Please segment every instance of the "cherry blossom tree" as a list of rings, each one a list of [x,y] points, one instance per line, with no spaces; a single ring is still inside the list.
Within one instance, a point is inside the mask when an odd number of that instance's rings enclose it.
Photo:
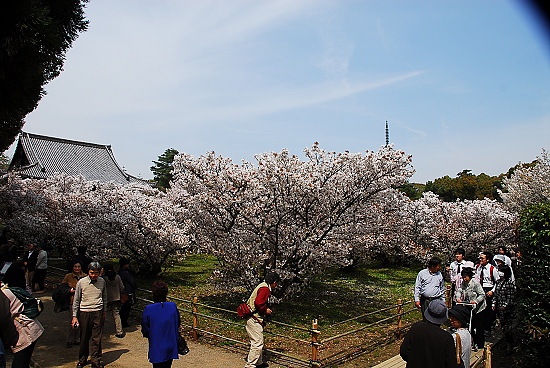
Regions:
[[[550,201],[550,155],[547,150],[543,150],[540,156],[538,156],[535,165],[521,166],[516,169],[510,177],[503,180],[503,190],[499,190],[499,193],[504,202],[512,211],[519,212],[533,204],[537,203]]]
[[[430,192],[424,193],[421,199],[404,204],[402,217],[404,224],[402,232],[408,235],[408,242],[403,241],[403,245],[406,249],[406,253],[424,262],[435,254],[449,261],[453,259],[456,248],[463,247],[468,254],[475,254],[483,250],[493,251],[500,245],[512,245],[515,239],[515,230],[517,222],[517,216],[495,200],[486,199],[482,200],[470,200],[450,202],[444,202],[435,194]]]
[[[90,182],[79,176],[57,175],[44,180],[28,179],[23,180],[12,175],[0,191],[0,195],[7,205],[7,224],[13,232],[23,239],[38,241],[45,239],[66,257],[70,257],[76,245],[87,245],[90,253],[100,259],[107,259],[126,255],[139,262],[141,270],[149,274],[157,274],[165,263],[182,258],[191,248],[188,223],[181,209],[165,200],[165,194],[155,189],[137,184],[121,185],[112,183]]]
[[[286,151],[256,154],[257,166],[247,162],[238,165],[227,159],[211,153],[197,158],[183,153],[174,159],[174,180],[168,195],[173,202],[189,210],[195,224],[199,245],[218,258],[220,265],[218,276],[226,281],[252,288],[262,274],[269,269],[277,270],[283,279],[279,295],[288,296],[306,286],[313,277],[332,265],[346,265],[349,261],[349,234],[347,230],[355,227],[356,215],[374,201],[378,193],[404,183],[413,173],[410,156],[391,147],[384,147],[377,152],[355,153],[343,153],[327,152],[316,144],[304,150],[306,161]]]

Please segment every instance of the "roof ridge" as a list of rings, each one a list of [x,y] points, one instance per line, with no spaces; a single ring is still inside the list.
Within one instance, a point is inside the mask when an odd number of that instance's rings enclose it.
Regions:
[[[88,146],[92,147],[101,148],[108,147],[110,150],[111,146],[111,145],[100,144],[81,141],[62,138],[48,136],[31,133],[25,132],[21,132],[22,134],[26,134],[29,138],[33,138],[40,139],[48,141],[53,141],[63,143],[68,143],[75,144],[83,146]]]

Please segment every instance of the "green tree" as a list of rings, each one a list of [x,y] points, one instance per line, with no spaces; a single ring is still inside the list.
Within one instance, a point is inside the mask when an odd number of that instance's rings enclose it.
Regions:
[[[422,193],[424,192],[425,185],[416,183],[412,183],[408,182],[397,188],[399,190],[409,197],[412,200],[416,200],[422,197]]]
[[[6,150],[12,143],[24,124],[24,118],[37,107],[40,100],[46,93],[43,86],[58,76],[62,70],[66,52],[80,33],[87,29],[88,23],[84,16],[84,8],[88,0],[19,0],[17,1],[1,1],[0,6],[0,151]]]
[[[169,147],[163,154],[159,156],[158,161],[152,161],[155,165],[150,167],[150,169],[154,175],[154,179],[153,179],[155,187],[161,190],[166,191],[166,189],[170,188],[170,182],[172,179],[173,164],[174,158],[179,152],[175,149]]]
[[[522,261],[519,271],[522,277],[518,277],[518,301],[519,323],[518,329],[521,334],[521,361],[528,362],[530,367],[550,367],[550,356],[548,352],[550,348],[550,269],[547,264],[550,257],[550,203],[538,203],[526,208],[522,213],[519,228],[521,257]]]
[[[502,181],[503,175],[491,177],[486,174],[482,173],[478,175],[473,174],[470,170],[463,170],[454,178],[447,176],[430,181],[426,183],[424,191],[430,191],[437,195],[443,200],[449,202],[456,201],[457,199],[464,200],[480,200],[485,198],[501,200],[498,191],[502,186]]]
[[[454,201],[457,199],[453,186],[453,179],[446,175],[446,176],[434,180],[433,182],[431,181],[426,182],[425,191],[429,191],[433,193],[438,195],[442,200],[449,202]]]

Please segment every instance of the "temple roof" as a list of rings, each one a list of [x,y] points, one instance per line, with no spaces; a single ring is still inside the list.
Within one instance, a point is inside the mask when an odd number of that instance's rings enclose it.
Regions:
[[[38,178],[46,178],[53,175],[62,173],[72,176],[82,175],[86,179],[91,181],[95,180],[103,182],[113,182],[121,184],[136,183],[147,184],[147,181],[128,174],[119,166],[114,157],[110,145],[105,145],[82,142],[21,132],[12,160],[9,167],[8,171],[18,171],[23,177]]]

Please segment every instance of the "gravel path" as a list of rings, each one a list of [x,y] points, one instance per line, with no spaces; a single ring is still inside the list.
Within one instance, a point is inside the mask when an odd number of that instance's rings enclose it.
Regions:
[[[57,313],[53,313],[54,303],[51,298],[51,291],[47,291],[44,295],[37,295],[44,303],[45,309],[38,318],[46,330],[38,340],[33,356],[35,367],[44,368],[74,368],[77,362],[78,354],[78,345],[67,349],[66,344],[70,315],[68,311]],[[106,367],[119,368],[133,368],[152,367],[147,358],[148,343],[146,339],[142,337],[139,326],[133,325],[125,330],[126,336],[121,339],[114,337],[114,321],[107,315],[103,338],[103,360]],[[188,340],[190,353],[173,362],[172,367],[177,368],[186,367],[243,368],[245,363],[243,354],[237,354],[220,348],[198,343]],[[277,364],[269,364],[275,368]],[[10,355],[7,362],[11,360]]]

